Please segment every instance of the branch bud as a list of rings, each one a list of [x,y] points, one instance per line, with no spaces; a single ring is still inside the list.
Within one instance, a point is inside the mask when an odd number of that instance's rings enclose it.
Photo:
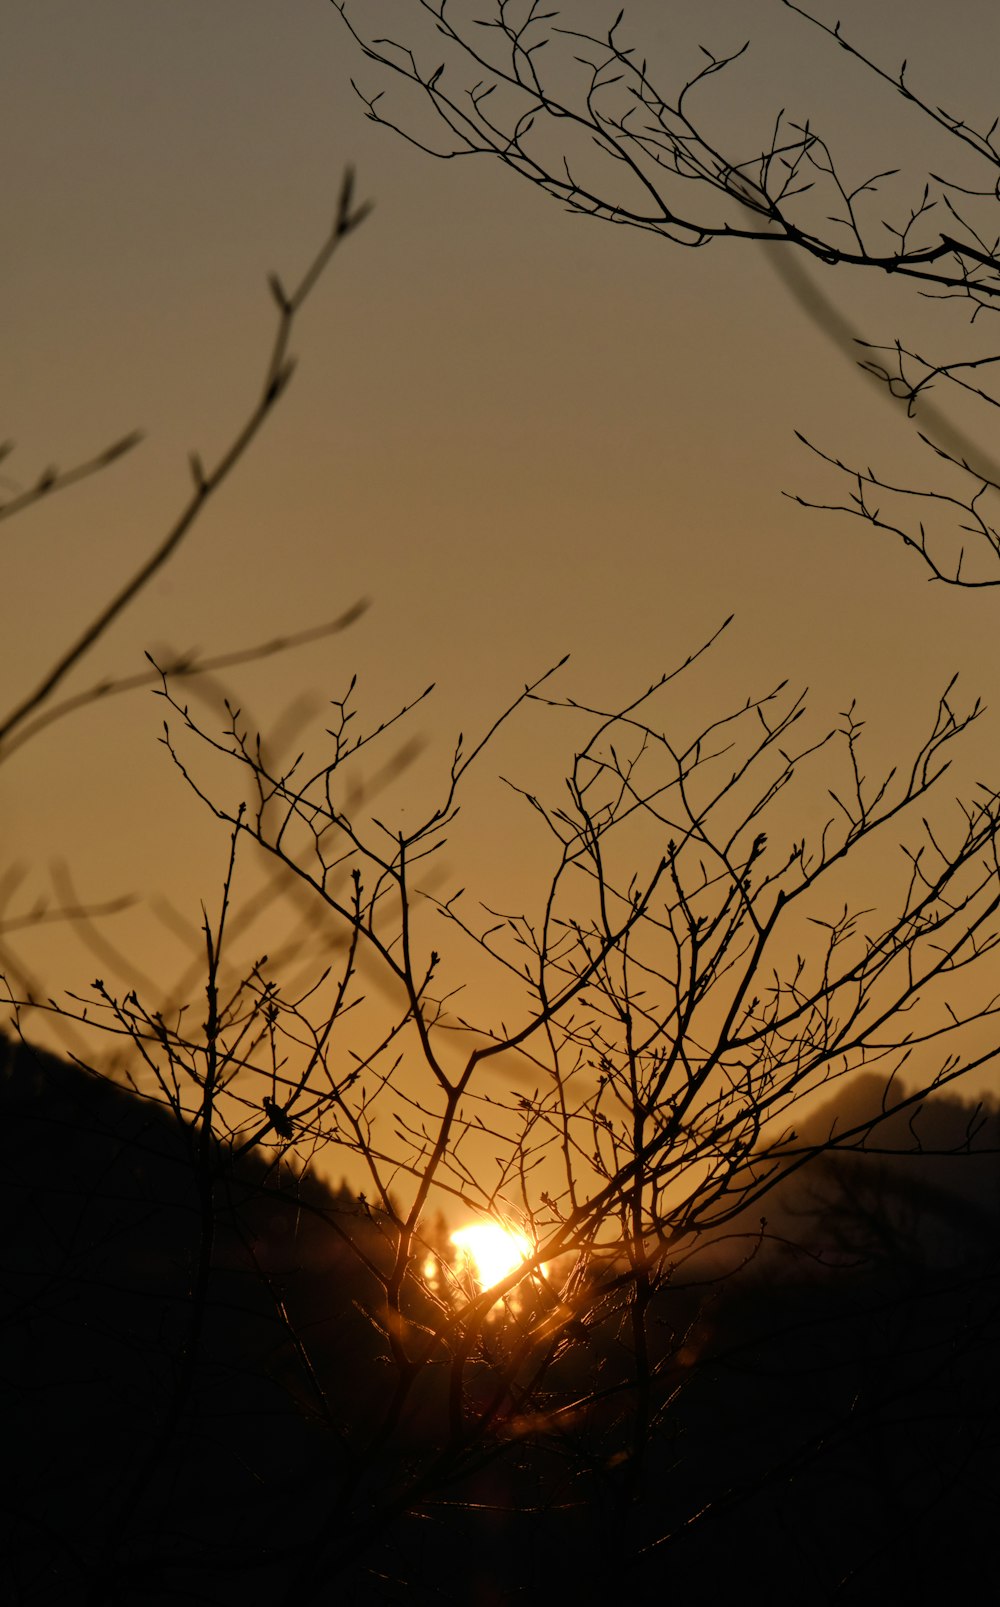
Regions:
[[[287,295],[277,274],[272,272],[268,274],[267,281],[275,301],[283,314],[287,314],[290,310],[290,305]]]

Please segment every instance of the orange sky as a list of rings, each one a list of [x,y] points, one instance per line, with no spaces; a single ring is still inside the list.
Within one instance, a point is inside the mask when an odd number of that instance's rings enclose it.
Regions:
[[[124,463],[4,528],[4,624],[0,669],[6,704],[29,688],[72,634],[157,541],[186,496],[189,449],[212,461],[253,402],[274,327],[266,271],[294,280],[324,236],[346,161],[377,209],[337,258],[292,338],[300,369],[280,410],[174,562],[78,672],[69,689],[143,668],[142,651],[166,644],[223,652],[325,621],[366,595],[372,609],[341,638],[239,673],[237,695],[264,728],[306,692],[316,712],[358,672],[361,706],[375,721],[434,679],[440,688],[413,726],[431,745],[419,775],[446,764],[456,732],[478,733],[526,681],[569,652],[560,687],[581,699],[625,700],[683,657],[735,610],[734,626],[693,682],[687,719],[710,718],[783,677],[811,687],[817,730],[856,697],[885,763],[927,724],[934,696],[957,669],[968,692],[997,704],[996,597],[930,587],[917,563],[863,527],[801,510],[781,490],[821,496],[833,487],[793,435],[795,428],[837,453],[879,454],[885,473],[924,473],[909,427],[790,298],[755,247],[684,252],[648,235],[583,222],[488,161],[437,163],[366,120],[349,78],[378,85],[326,0],[23,1],[6,9],[0,88],[5,153],[4,434],[18,443],[3,472],[26,484],[49,462],[70,466],[138,425],[148,438]],[[83,714],[12,757],[0,774],[4,859],[26,870],[7,918],[52,895],[51,864],[67,861],[80,899],[164,895],[196,925],[200,899],[217,900],[226,840],[185,792],[158,741],[163,707],[143,693]],[[888,159],[868,145],[882,126],[835,77],[842,67],[774,4],[704,5],[672,6],[684,38],[724,47],[755,37],[747,81],[764,99],[837,118],[848,159],[886,166],[908,153],[904,125],[887,127]],[[940,5],[881,7],[875,43],[949,93],[977,93],[961,27],[944,26]],[[891,340],[921,308],[895,284],[865,283],[828,271],[821,287],[862,334]],[[17,940],[22,963],[49,991],[86,986],[96,962],[72,930],[46,926]],[[177,972],[182,953],[144,903],[106,929],[152,979]],[[496,767],[529,787],[559,771],[562,756],[537,717],[499,744]],[[488,765],[460,841],[470,864],[495,872],[499,813]],[[993,716],[975,735],[970,774],[996,773]],[[658,42],[664,7],[637,4],[628,16]],[[533,862],[503,820],[512,878]],[[969,28],[993,29],[988,7],[969,5]]]

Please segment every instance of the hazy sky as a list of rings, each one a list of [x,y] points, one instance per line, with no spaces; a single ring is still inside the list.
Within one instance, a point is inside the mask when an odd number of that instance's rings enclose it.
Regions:
[[[434,679],[440,689],[414,726],[433,745],[421,775],[446,762],[456,732],[477,733],[528,679],[570,652],[560,686],[583,699],[626,700],[736,612],[734,627],[693,683],[688,719],[709,718],[782,677],[811,687],[817,730],[856,697],[885,756],[926,726],[933,697],[957,669],[968,692],[997,702],[997,597],[929,586],[917,562],[858,523],[807,512],[781,496],[784,489],[822,496],[836,489],[793,430],[845,456],[875,457],[885,472],[927,477],[908,426],[796,304],[755,247],[685,252],[651,236],[580,220],[488,160],[436,162],[366,119],[349,81],[384,87],[325,0],[6,0],[2,10],[4,417],[0,433],[18,443],[2,472],[26,484],[50,462],[66,467],[140,426],[147,442],[114,469],[4,528],[1,676],[6,704],[29,688],[68,639],[155,544],[187,494],[190,449],[211,463],[253,403],[275,325],[266,272],[293,282],[325,235],[345,163],[376,210],[338,257],[295,331],[296,380],[259,442],[168,569],[75,676],[71,689],[143,668],[143,651],[167,644],[223,652],[325,621],[365,595],[372,609],[343,637],[239,674],[238,694],[265,728],[303,692],[334,698],[358,672],[361,708],[376,720]],[[162,892],[195,923],[200,899],[217,897],[225,847],[157,745],[163,707],[139,693],[83,714],[13,757],[0,775],[4,860],[26,868],[8,920],[52,892],[51,862],[68,861],[81,899]],[[742,70],[750,104],[823,117],[857,169],[899,165],[914,154],[905,123],[882,117],[845,62],[777,4],[642,3],[627,9],[633,37],[662,50],[666,82],[700,39],[720,52],[753,38]],[[968,28],[913,0],[881,7],[874,32],[864,4],[835,12],[864,20],[867,39],[943,99],[980,95],[966,41],[997,30],[991,7],[970,4]],[[892,340],[918,305],[891,283],[865,284],[827,271],[822,288],[865,336]],[[50,989],[84,986],[96,963],[72,932],[50,926],[18,942],[24,965]],[[496,765],[528,786],[563,760],[537,718],[500,744]],[[140,909],[107,929],[154,977],[178,962],[163,929]],[[480,819],[466,824],[472,855],[492,864],[500,850],[486,790]],[[990,770],[997,726],[980,727],[972,773]],[[720,90],[713,114],[731,129],[743,106]],[[404,37],[413,4],[381,7]]]

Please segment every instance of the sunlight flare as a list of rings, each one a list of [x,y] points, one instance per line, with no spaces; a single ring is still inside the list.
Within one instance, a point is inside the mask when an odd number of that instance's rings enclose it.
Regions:
[[[469,1271],[481,1288],[486,1289],[503,1280],[531,1256],[533,1248],[529,1239],[515,1229],[492,1220],[467,1225],[451,1234],[451,1242],[457,1250],[459,1267]]]

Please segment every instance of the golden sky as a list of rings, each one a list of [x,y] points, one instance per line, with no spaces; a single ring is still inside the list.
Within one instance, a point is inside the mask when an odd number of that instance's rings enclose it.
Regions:
[[[139,426],[146,442],[114,468],[4,527],[1,682],[11,704],[160,538],[188,493],[188,451],[212,464],[254,401],[275,325],[266,272],[294,281],[326,234],[346,162],[376,210],[339,253],[293,334],[298,373],[277,414],[174,561],[75,675],[69,690],[143,669],[145,649],[229,651],[326,621],[366,596],[371,610],[343,636],[238,673],[237,696],[264,730],[305,694],[314,722],[357,672],[360,708],[375,723],[433,680],[439,689],[412,724],[429,745],[413,788],[447,763],[457,730],[478,734],[527,681],[569,652],[560,688],[610,706],[634,695],[736,613],[728,634],[692,680],[685,720],[709,719],[784,677],[809,688],[817,731],[855,698],[871,724],[873,762],[887,764],[927,725],[936,695],[956,670],[967,693],[997,703],[996,596],[931,586],[913,558],[858,523],[805,511],[781,491],[820,498],[837,489],[793,431],[845,456],[876,456],[885,473],[927,478],[910,426],[791,298],[759,248],[737,244],[686,252],[650,235],[581,220],[488,160],[437,162],[366,119],[349,80],[383,87],[325,0],[17,0],[5,8],[0,78],[4,153],[4,417],[0,433],[18,444],[2,472],[24,485],[51,462],[67,468]],[[159,743],[163,706],[143,692],[82,713],[13,756],[0,774],[3,858],[25,870],[6,918],[53,899],[52,864],[66,862],[80,900],[165,896],[196,927],[201,899],[218,900],[226,838],[185,790]],[[753,39],[743,70],[749,105],[823,117],[852,171],[899,165],[923,152],[847,69],[776,4],[644,4],[627,9],[634,36],[692,63],[699,39],[719,50]],[[942,6],[911,3],[838,10],[866,22],[866,40],[948,97],[983,97],[966,41],[996,29],[989,6],[968,5],[968,27],[946,23]],[[517,882],[535,850],[512,837],[487,778],[499,768],[530,788],[562,770],[564,738],[535,717],[504,738],[461,827],[469,863]],[[817,282],[859,334],[889,340],[925,315],[911,291],[815,268]],[[78,932],[49,925],[17,939],[23,966],[50,991],[85,987],[97,968]],[[104,929],[155,981],[180,964],[180,950],[145,902]],[[978,726],[969,774],[996,773],[996,724]],[[746,109],[722,93],[713,113],[730,129]],[[380,8],[404,37],[412,4]]]

